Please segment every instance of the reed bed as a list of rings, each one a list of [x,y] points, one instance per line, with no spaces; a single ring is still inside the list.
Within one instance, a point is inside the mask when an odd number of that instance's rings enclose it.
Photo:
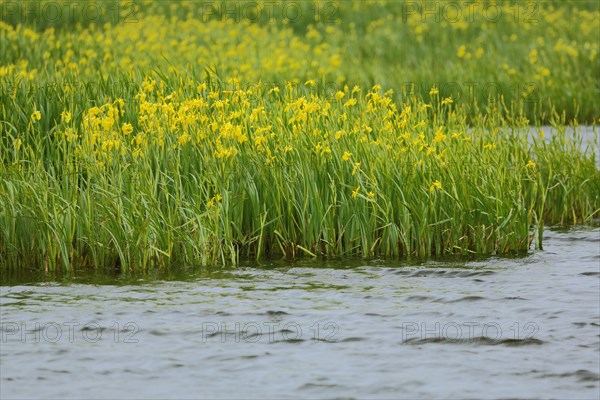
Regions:
[[[362,45],[352,33],[343,41],[345,18],[336,25],[234,22],[215,19],[204,21],[187,9],[146,1],[136,24],[74,25],[50,27],[34,22],[1,23],[0,110],[0,264],[1,268],[42,267],[48,269],[100,268],[138,270],[175,265],[237,264],[242,260],[303,256],[422,257],[452,254],[517,254],[542,245],[544,224],[592,224],[600,215],[600,172],[596,166],[598,139],[585,149],[577,132],[568,135],[565,126],[577,112],[560,93],[580,88],[574,101],[585,120],[597,121],[597,82],[591,75],[598,66],[597,56],[579,51],[577,60],[564,58],[573,68],[556,68],[557,86],[544,86],[544,100],[536,103],[500,95],[470,102],[448,96],[436,85],[409,91],[388,73],[399,66],[388,60],[357,58],[348,51],[374,51],[369,35],[403,15],[389,17],[390,3],[356,4],[339,15],[356,15],[363,26],[375,23]],[[420,46],[408,46],[393,59],[410,66]],[[551,122],[558,130],[550,139],[540,128],[532,135],[531,122]],[[538,59],[561,60],[561,50],[537,46]],[[551,12],[583,18],[587,10],[552,8]],[[502,52],[500,43],[484,63],[497,62]],[[491,30],[475,23],[466,27],[487,36]],[[466,67],[466,75],[483,67],[484,59]],[[572,47],[580,46],[574,26],[558,24],[573,31]],[[508,44],[509,51],[522,51],[523,43]],[[531,34],[529,45],[549,31]],[[451,29],[437,24],[426,29]],[[493,77],[484,67],[480,76]]]

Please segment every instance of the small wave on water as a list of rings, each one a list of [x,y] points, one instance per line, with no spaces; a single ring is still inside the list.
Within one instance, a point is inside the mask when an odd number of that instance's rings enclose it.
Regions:
[[[533,338],[517,339],[502,339],[498,340],[487,337],[459,338],[433,337],[435,338],[411,338],[402,342],[402,344],[421,345],[425,345],[434,343],[437,344],[453,344],[466,345],[470,344],[475,345],[483,345],[498,346],[496,345],[516,347],[514,346],[540,345],[545,344],[542,340]]]

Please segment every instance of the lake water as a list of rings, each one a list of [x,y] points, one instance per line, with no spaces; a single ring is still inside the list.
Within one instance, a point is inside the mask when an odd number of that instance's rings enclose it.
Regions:
[[[183,270],[142,277],[113,277],[99,274],[64,277],[44,277],[34,273],[3,274],[0,298],[1,311],[0,394],[3,399],[24,398],[333,398],[562,398],[597,399],[600,393],[600,228],[582,227],[564,231],[547,229],[544,250],[515,258],[493,258],[404,261],[358,260],[275,262],[227,270]]]

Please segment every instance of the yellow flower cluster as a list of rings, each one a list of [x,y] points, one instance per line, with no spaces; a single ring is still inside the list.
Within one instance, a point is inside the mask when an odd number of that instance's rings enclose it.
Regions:
[[[117,71],[126,77],[138,70],[150,71],[157,62],[167,60],[170,72],[216,67],[221,74],[243,77],[245,81],[274,80],[284,76],[305,76],[309,75],[336,79],[340,77],[341,51],[320,40],[305,41],[292,30],[254,24],[247,20],[237,22],[216,20],[206,21],[199,19],[173,20],[161,14],[138,15],[136,23],[108,24],[58,32],[52,27],[41,33],[22,25],[12,26],[0,20],[0,34],[3,48],[10,49],[20,55],[26,53],[18,49],[27,49],[26,54],[33,54],[37,59],[22,58],[9,63],[0,62],[0,78],[8,76],[30,81],[41,78],[36,65],[47,65],[46,73],[51,69],[54,81],[73,79],[96,83],[100,73],[107,77]]]
[[[462,131],[450,130],[441,124],[432,130],[426,122],[432,105],[415,100],[400,111],[392,100],[392,91],[382,93],[379,85],[366,92],[357,87],[351,91],[345,88],[332,98],[311,94],[311,82],[304,86],[284,85],[279,95],[261,83],[240,90],[224,90],[210,87],[207,83],[183,85],[173,92],[168,92],[164,84],[147,77],[136,96],[135,115],[125,114],[125,102],[120,99],[89,109],[84,113],[81,133],[66,123],[64,138],[76,145],[77,154],[101,167],[119,166],[146,159],[159,158],[199,157],[206,163],[233,167],[238,163],[252,162],[267,167],[272,164],[286,165],[297,160],[327,163],[336,160],[347,169],[348,184],[352,184],[351,198],[377,199],[378,188],[368,177],[376,168],[386,168],[386,163],[395,163],[430,174],[448,167],[448,154],[467,151],[481,151],[481,157],[493,158],[494,143],[473,142],[473,138]],[[355,103],[352,113],[341,101],[341,92]],[[439,177],[429,187],[430,192],[442,188]],[[71,121],[71,114],[65,110],[62,115],[63,122]],[[364,188],[365,196],[358,196]]]

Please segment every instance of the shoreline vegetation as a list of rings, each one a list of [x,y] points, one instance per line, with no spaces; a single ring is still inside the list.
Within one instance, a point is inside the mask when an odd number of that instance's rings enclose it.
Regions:
[[[32,2],[24,18],[15,2],[0,1],[0,60],[0,268],[17,269],[23,266],[56,270],[87,268],[133,271],[173,265],[221,265],[268,258],[312,256],[421,257],[460,254],[517,254],[542,245],[544,225],[591,224],[600,217],[600,172],[597,167],[598,132],[588,147],[582,149],[578,124],[596,125],[599,107],[598,4],[584,3],[580,6],[544,1],[516,16],[513,11],[527,3],[499,2],[507,21],[491,23],[488,15],[474,11],[471,19],[427,19],[392,2],[301,2],[298,17],[248,18],[240,1],[238,18],[223,18],[218,12],[197,6],[198,2],[148,2],[134,3],[97,1],[95,6],[116,9],[115,20],[91,21],[69,1],[71,18],[49,20],[43,1]],[[540,124],[551,124],[557,132],[547,138],[542,128]]]

